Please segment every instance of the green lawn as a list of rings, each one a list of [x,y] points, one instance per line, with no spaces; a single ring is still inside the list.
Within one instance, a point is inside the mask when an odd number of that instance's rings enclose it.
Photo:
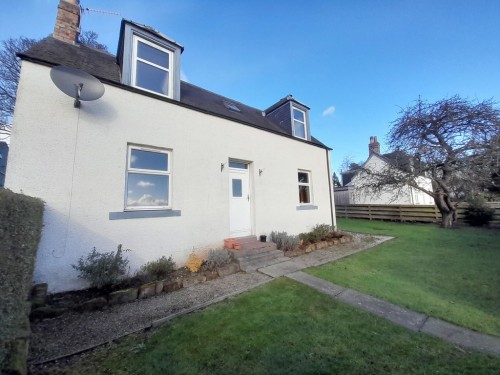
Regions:
[[[393,236],[397,238],[374,248],[333,263],[306,270],[311,274],[330,281],[436,317],[482,332],[500,336],[500,230],[475,228],[443,229],[433,225],[406,224],[364,220],[340,219],[338,225],[340,229],[352,231]]]
[[[61,374],[163,374],[414,374],[497,374],[500,367],[500,358],[476,353],[470,353],[424,334],[417,334],[362,311],[341,303],[294,281],[282,278],[231,300],[198,313],[180,318],[156,330],[149,336],[129,337],[113,348],[78,361],[69,368],[59,369]]]

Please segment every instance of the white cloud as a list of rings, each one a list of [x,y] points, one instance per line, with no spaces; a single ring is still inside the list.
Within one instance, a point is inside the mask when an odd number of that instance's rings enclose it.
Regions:
[[[148,194],[144,194],[144,195],[140,197],[137,201],[130,199],[129,198],[127,202],[128,206],[166,206],[169,204],[166,200],[155,198],[152,196]]]
[[[325,116],[329,116],[333,115],[336,109],[334,106],[329,106],[328,108],[323,111],[322,115]]]
[[[130,164],[132,164],[136,162],[138,158],[137,156],[133,155],[131,155],[130,162]]]
[[[155,186],[155,184],[148,181],[142,181],[142,180],[137,183],[137,186],[144,188],[153,187]]]

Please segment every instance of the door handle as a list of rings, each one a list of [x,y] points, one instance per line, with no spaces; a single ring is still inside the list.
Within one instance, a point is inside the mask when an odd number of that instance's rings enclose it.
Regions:
[[[247,195],[247,201],[251,200],[250,199],[250,197],[248,193]]]

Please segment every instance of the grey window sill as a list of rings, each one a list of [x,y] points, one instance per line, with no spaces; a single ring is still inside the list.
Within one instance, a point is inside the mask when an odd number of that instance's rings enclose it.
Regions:
[[[295,209],[300,210],[314,210],[318,209],[318,206],[314,205],[300,205],[295,207],[297,208]]]
[[[181,210],[145,210],[143,211],[134,211],[112,212],[109,213],[109,220],[135,219],[146,218],[171,217],[177,216],[181,216]]]

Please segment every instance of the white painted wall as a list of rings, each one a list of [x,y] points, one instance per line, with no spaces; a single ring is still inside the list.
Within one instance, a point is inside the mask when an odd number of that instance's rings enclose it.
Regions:
[[[355,176],[349,184],[350,204],[372,204],[395,205],[433,205],[434,201],[432,197],[420,190],[407,186],[399,190],[389,187],[385,188],[378,192],[362,186],[371,177],[365,172],[362,171]],[[363,166],[367,169],[375,172],[383,170],[386,166],[386,162],[376,155],[371,155]],[[431,179],[420,177],[418,180],[420,187],[432,191]]]
[[[46,204],[43,235],[37,257],[34,282],[48,282],[51,293],[85,287],[71,266],[95,247],[101,251],[114,251],[119,243],[132,250],[128,255],[132,272],[146,262],[171,254],[179,266],[183,265],[190,251],[219,247],[229,235],[229,206],[228,169],[221,170],[221,164],[233,158],[251,162],[250,175],[253,196],[252,217],[254,235],[268,234],[273,230],[283,230],[296,235],[320,223],[331,223],[331,208],[329,186],[330,173],[325,149],[134,93],[107,85],[105,95],[96,102],[83,102],[80,110],[73,108],[73,100],[58,90],[51,81],[47,67],[23,61],[17,99],[6,184],[9,189],[43,199]],[[109,220],[109,212],[123,212],[127,147],[128,143],[172,149],[172,209],[181,211],[180,217]],[[297,169],[311,170],[313,183],[313,203],[319,209],[298,211]],[[259,168],[264,170],[260,177]]]

